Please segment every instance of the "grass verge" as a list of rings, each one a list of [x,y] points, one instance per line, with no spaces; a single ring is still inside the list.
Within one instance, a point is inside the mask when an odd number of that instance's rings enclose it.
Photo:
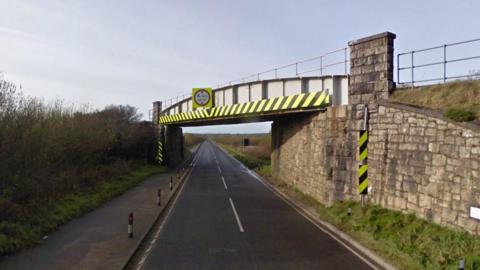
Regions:
[[[480,119],[480,80],[468,80],[466,81],[456,81],[448,83],[427,86],[410,89],[398,89],[390,96],[390,100],[402,103],[434,109],[440,111],[450,118],[447,112],[450,109],[461,110],[472,114],[466,119],[462,117],[461,121],[471,121],[473,115]],[[453,120],[457,121],[454,117]]]
[[[268,170],[266,169],[270,167],[270,159],[256,158],[257,157],[248,156],[244,154],[240,151],[233,147],[228,145],[219,143],[219,145],[231,155],[235,158],[241,162],[246,166],[251,169],[258,170]]]
[[[285,182],[272,178],[270,164],[245,155],[230,146],[220,145],[226,150],[249,168],[253,169],[274,185],[293,198],[314,209],[322,219],[328,222],[349,235],[363,245],[383,257],[394,265],[401,269],[415,270],[426,269],[430,270],[447,269],[458,269],[458,263],[460,259],[465,259],[465,269],[480,269],[480,238],[466,232],[437,225],[416,217],[412,214],[407,214],[383,208],[377,205],[368,205],[362,209],[357,202],[349,201],[337,202],[331,207],[324,206],[312,197],[293,187],[288,186]],[[352,214],[348,216],[348,208],[352,208]]]
[[[153,166],[143,166],[128,174],[111,181],[103,181],[96,185],[95,188],[88,192],[67,195],[60,199],[39,207],[35,214],[18,222],[0,221],[0,256],[11,254],[34,245],[40,243],[43,236],[51,232],[63,224],[94,209],[138,184],[148,176],[165,171],[165,167]]]

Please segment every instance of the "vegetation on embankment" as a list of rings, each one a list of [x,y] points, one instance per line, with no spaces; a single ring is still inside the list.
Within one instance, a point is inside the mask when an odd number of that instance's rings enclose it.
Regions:
[[[190,149],[196,145],[200,144],[201,143],[206,139],[200,135],[189,133],[185,133],[184,136],[184,144],[186,148]]]
[[[369,205],[362,209],[358,202],[347,201],[343,202],[336,202],[332,207],[327,207],[321,204],[313,198],[271,176],[270,164],[267,165],[255,158],[247,155],[230,146],[219,144],[227,151],[247,166],[253,169],[291,197],[314,209],[322,219],[332,224],[349,235],[368,248],[386,259],[401,269],[409,270],[424,269],[436,270],[441,269],[458,269],[458,263],[460,259],[465,259],[465,269],[480,269],[480,238],[465,232],[437,225],[416,217],[412,214],[406,214],[396,211],[386,209],[376,205]],[[352,208],[352,215],[348,216],[348,208]]]
[[[40,240],[42,236],[73,217],[91,209],[95,205],[110,198],[143,176],[155,171],[153,168],[142,168],[134,180],[123,177],[135,170],[155,161],[156,142],[151,124],[141,121],[137,109],[127,105],[119,106],[108,106],[102,110],[76,109],[64,106],[61,102],[46,103],[39,99],[27,97],[17,90],[16,85],[0,79],[0,255],[11,253],[32,245]]]
[[[473,120],[472,114],[476,118],[480,118],[480,80],[469,80],[465,81],[456,81],[448,83],[427,86],[410,89],[411,88],[398,89],[390,96],[390,100],[406,104],[429,108],[440,111],[453,120],[458,121],[469,121]]]
[[[41,242],[42,237],[70,220],[94,209],[138,184],[147,177],[156,173],[164,172],[165,168],[158,166],[149,165],[143,166],[115,179],[106,179],[100,182],[94,187],[89,190],[84,192],[68,194],[63,197],[47,202],[38,206],[35,213],[30,213],[28,216],[18,217],[14,220],[5,220],[0,222],[0,255],[7,255],[25,248],[30,247]]]

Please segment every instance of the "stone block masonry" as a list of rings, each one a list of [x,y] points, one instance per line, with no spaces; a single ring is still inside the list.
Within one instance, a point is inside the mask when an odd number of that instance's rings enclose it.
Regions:
[[[379,34],[349,42],[350,52],[350,65],[351,63],[349,90],[349,104],[367,104],[380,99],[388,99],[389,92],[394,88],[393,75],[393,55],[395,34],[389,32],[385,32]]]
[[[469,206],[480,206],[480,127],[460,125],[427,110],[380,101],[375,112],[370,114],[368,153],[370,192],[367,198],[368,202],[378,204],[391,209],[414,214],[420,217],[436,223],[466,230],[480,236],[480,221],[469,217]],[[358,187],[358,135],[363,123],[363,105],[329,107],[326,112],[305,115],[301,117],[278,119],[272,125],[272,173],[275,178],[279,179],[309,195],[327,206],[339,200],[359,200]]]
[[[453,122],[432,111],[388,102],[388,95],[394,90],[393,73],[393,48],[394,34],[387,32],[350,42],[351,66],[351,74],[349,82],[349,105],[330,107],[327,111],[279,118],[272,123],[272,175],[327,205],[331,205],[335,201],[348,199],[359,200],[358,187],[358,171],[359,157],[358,150],[359,131],[363,128],[364,110],[367,105],[369,114],[367,127],[369,131],[368,156],[368,172],[371,191],[367,196],[367,201],[407,213],[411,213],[436,223],[466,230],[474,234],[480,235],[480,221],[470,217],[469,212],[471,206],[480,207],[480,127]]]
[[[357,163],[355,154],[357,150],[356,135],[348,128],[353,123],[350,106],[329,107],[326,112],[305,115],[301,117],[289,118],[285,117],[273,122],[272,127],[272,172],[273,176],[284,181],[292,186],[301,190],[326,205],[330,205],[337,200],[352,199],[357,197],[356,171]]]
[[[389,208],[415,214],[428,220],[453,227],[461,228],[476,234],[480,234],[480,222],[469,217],[469,206],[480,206],[480,177],[479,173],[480,155],[480,129],[475,126],[460,125],[428,110],[417,109],[409,106],[380,102],[377,113],[371,117],[370,125],[369,158],[369,174],[373,189],[370,199],[373,202]]]

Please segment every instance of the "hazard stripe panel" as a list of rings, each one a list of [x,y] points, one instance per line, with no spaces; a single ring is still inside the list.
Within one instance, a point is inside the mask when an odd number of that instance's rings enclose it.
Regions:
[[[159,139],[158,142],[158,152],[157,159],[159,164],[162,164],[163,162],[163,146],[161,141]]]
[[[285,96],[242,103],[217,107],[210,109],[201,109],[191,112],[187,112],[170,115],[161,115],[159,120],[160,124],[168,124],[180,122],[188,122],[207,119],[231,118],[256,115],[261,115],[265,113],[269,113],[278,111],[299,110],[325,107],[330,105],[330,97],[326,91],[321,91],[317,92],[304,93],[296,95]],[[368,133],[367,136],[367,142],[368,140]]]
[[[359,177],[359,194],[361,194],[366,195],[368,192],[368,165],[364,164],[366,165],[359,165],[358,173]]]
[[[359,142],[359,153],[360,161],[362,161],[367,160],[368,156],[368,147],[367,149],[368,143],[368,131],[366,130],[362,130],[360,131]]]

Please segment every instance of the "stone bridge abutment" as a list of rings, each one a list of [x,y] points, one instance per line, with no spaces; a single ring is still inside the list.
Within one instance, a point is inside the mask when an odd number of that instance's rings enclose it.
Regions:
[[[349,42],[351,71],[350,69],[348,105],[328,107],[326,111],[313,114],[275,120],[272,125],[272,173],[274,177],[311,196],[327,206],[339,200],[360,200],[358,175],[359,157],[359,133],[364,127],[366,106],[368,111],[366,126],[369,134],[368,149],[368,168],[369,190],[366,201],[407,213],[413,213],[432,222],[466,230],[480,236],[480,221],[470,216],[470,207],[480,207],[480,130],[478,126],[456,123],[433,111],[389,102],[388,97],[395,88],[393,77],[393,52],[395,35],[387,32]]]

